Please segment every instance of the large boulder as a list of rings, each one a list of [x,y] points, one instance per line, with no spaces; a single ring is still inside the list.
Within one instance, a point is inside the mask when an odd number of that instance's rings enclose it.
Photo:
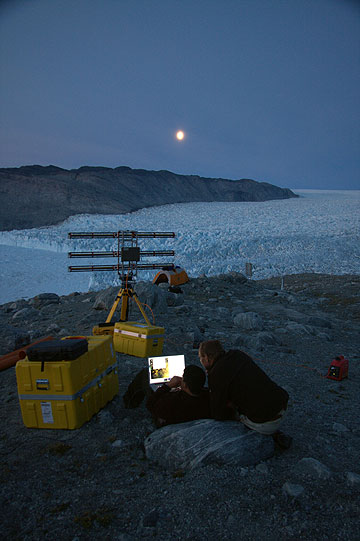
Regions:
[[[158,312],[166,313],[168,309],[168,304],[167,300],[169,295],[174,297],[174,305],[181,302],[176,300],[177,295],[168,292],[149,282],[138,282],[133,289],[137,296],[139,301],[149,316],[149,313],[145,306],[146,305]],[[98,310],[104,310],[109,311],[112,307],[120,290],[120,287],[110,287],[97,293],[93,306],[93,309]],[[133,314],[136,313],[136,317],[141,316],[139,309],[133,298],[129,298],[129,305]],[[122,306],[122,298],[117,307],[116,314],[119,314]]]
[[[41,315],[39,311],[39,310],[36,309],[31,307],[25,307],[16,312],[15,313],[12,317],[12,321],[15,322],[21,321],[30,320],[30,321],[39,319]]]
[[[272,438],[248,429],[238,421],[216,421],[209,418],[195,421],[166,426],[155,431],[148,436],[145,441],[145,450],[147,458],[156,462],[168,469],[193,469],[202,465],[214,464],[223,465],[229,464],[241,466],[252,466],[273,456],[274,452],[274,444]]]
[[[134,289],[141,303],[147,305],[151,308],[159,312],[166,313],[168,309],[167,298],[168,292],[149,282],[139,282],[135,285]]]
[[[120,287],[110,287],[100,291],[98,294],[97,294],[93,305],[93,309],[98,310],[110,310],[112,307],[117,297],[117,293],[119,292]],[[118,308],[120,309],[121,304]]]
[[[271,346],[275,346],[280,345],[280,341],[275,334],[267,331],[257,332],[255,335],[243,335],[238,337],[235,341],[235,346],[244,346],[249,349],[258,350],[262,351],[264,347]]]
[[[26,328],[15,327],[11,325],[7,324],[2,324],[0,332],[0,355],[6,354],[22,347],[30,343],[31,339],[31,335],[28,329]]]
[[[262,330],[264,325],[263,320],[257,313],[253,312],[246,312],[244,313],[237,313],[233,320],[234,324],[240,328],[246,330]]]
[[[57,294],[53,293],[43,293],[34,297],[30,302],[30,303],[34,308],[39,309],[40,309],[51,304],[59,304],[60,302],[60,298]]]

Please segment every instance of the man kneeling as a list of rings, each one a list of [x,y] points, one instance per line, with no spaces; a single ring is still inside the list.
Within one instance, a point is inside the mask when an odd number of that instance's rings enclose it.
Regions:
[[[279,431],[279,427],[285,414],[289,397],[287,391],[272,381],[262,369],[245,353],[239,350],[232,350],[225,352],[219,340],[210,340],[200,343],[199,358],[201,363],[208,373],[211,413],[214,419],[228,419],[237,415],[239,420],[249,428],[260,433],[273,436],[274,441],[282,448],[288,448],[291,444],[291,438]]]

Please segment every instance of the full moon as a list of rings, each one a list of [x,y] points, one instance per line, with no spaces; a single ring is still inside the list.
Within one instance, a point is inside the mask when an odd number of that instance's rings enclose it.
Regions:
[[[184,139],[185,135],[183,131],[179,130],[178,132],[177,130],[176,136],[177,140],[182,141]]]

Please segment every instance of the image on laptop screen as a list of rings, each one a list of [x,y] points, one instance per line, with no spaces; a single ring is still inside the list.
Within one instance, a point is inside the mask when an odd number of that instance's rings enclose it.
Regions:
[[[185,355],[172,355],[170,356],[164,356],[152,357],[148,358],[149,378],[149,384],[161,384],[171,380],[172,376],[178,376],[182,377],[185,366]]]

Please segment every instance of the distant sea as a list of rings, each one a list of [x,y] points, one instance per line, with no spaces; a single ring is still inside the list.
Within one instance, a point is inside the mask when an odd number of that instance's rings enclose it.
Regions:
[[[322,197],[320,198],[326,197],[345,198],[353,196],[359,199],[360,195],[360,190],[330,190],[308,189],[304,189],[298,188],[300,189],[291,189],[296,194],[306,197],[306,196],[311,197]]]

